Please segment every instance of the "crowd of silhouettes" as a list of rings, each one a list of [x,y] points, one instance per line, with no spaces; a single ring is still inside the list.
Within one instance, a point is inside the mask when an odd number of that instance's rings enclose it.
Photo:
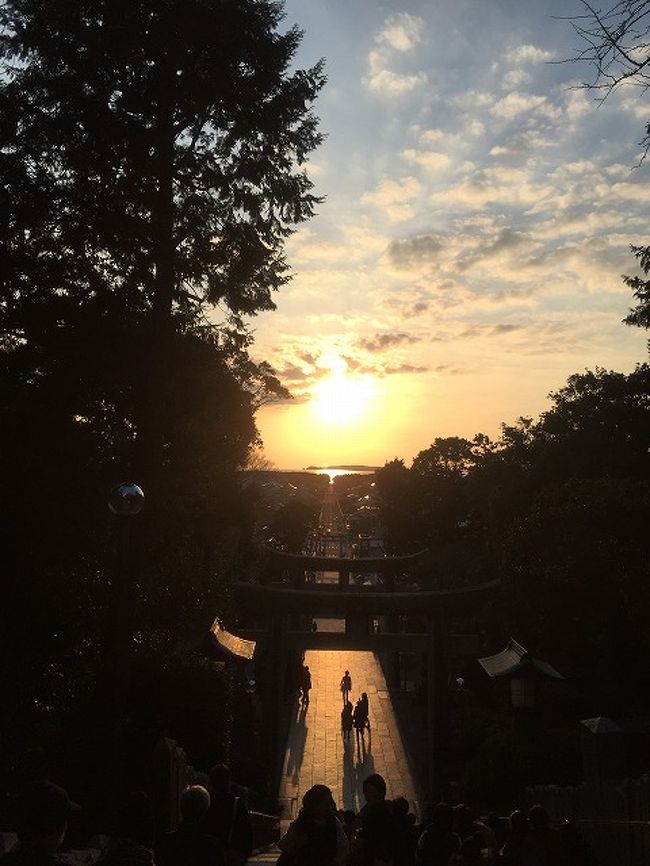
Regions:
[[[153,803],[145,792],[133,792],[118,801],[105,818],[99,834],[95,834],[80,849],[75,840],[70,851],[65,843],[69,822],[75,812],[83,812],[61,787],[48,780],[40,779],[27,783],[3,804],[2,831],[0,848],[0,863],[4,866],[56,866],[63,863],[105,866],[244,866],[253,851],[253,831],[245,789],[231,783],[229,768],[219,763],[208,773],[198,774],[202,783],[188,786],[180,796],[180,822],[176,831],[157,834]],[[73,835],[80,835],[76,827]]]
[[[363,784],[365,804],[357,814],[350,810],[337,810],[331,790],[324,785],[315,785],[304,795],[301,812],[278,844],[282,852],[277,866],[490,866],[598,866],[593,849],[581,838],[575,823],[565,822],[557,827],[551,824],[548,814],[542,806],[534,806],[527,812],[516,810],[506,820],[492,813],[484,820],[479,819],[466,804],[451,805],[442,802],[429,809],[419,825],[405,797],[387,799],[385,779],[375,773],[366,778]]]
[[[363,781],[364,806],[358,812],[338,810],[330,789],[322,784],[313,785],[303,797],[300,813],[279,841],[278,866],[490,866],[598,866],[593,849],[582,839],[574,822],[553,826],[545,809],[537,804],[526,812],[515,809],[507,820],[492,814],[480,820],[466,804],[439,803],[427,811],[419,825],[405,797],[387,798],[386,781],[375,772]],[[60,855],[70,818],[81,809],[62,788],[47,779],[29,782],[12,799],[7,814],[19,842],[5,853],[0,848],[0,866],[56,866],[61,863],[111,866],[244,866],[253,851],[253,832],[244,789],[232,785],[228,766],[218,765],[200,779],[205,784],[193,784],[183,791],[180,801],[181,822],[175,831],[157,835],[151,799],[143,792],[132,792],[117,805],[104,836],[95,836],[85,849]]]

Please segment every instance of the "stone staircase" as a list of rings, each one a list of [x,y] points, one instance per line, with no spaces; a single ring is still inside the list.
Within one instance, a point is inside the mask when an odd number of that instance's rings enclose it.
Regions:
[[[247,861],[247,866],[274,866],[276,863],[280,853],[279,849],[275,844],[264,850],[253,854]]]

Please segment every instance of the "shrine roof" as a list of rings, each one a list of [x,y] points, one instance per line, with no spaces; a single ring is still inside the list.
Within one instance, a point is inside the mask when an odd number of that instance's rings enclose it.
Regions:
[[[210,631],[218,647],[228,658],[247,661],[252,660],[257,642],[238,637],[227,631],[219,619],[217,617],[214,621]]]
[[[532,669],[537,673],[552,679],[565,679],[562,675],[547,662],[534,657],[518,642],[511,638],[504,650],[491,656],[479,658],[479,663],[490,677],[499,677],[512,675],[526,669]]]

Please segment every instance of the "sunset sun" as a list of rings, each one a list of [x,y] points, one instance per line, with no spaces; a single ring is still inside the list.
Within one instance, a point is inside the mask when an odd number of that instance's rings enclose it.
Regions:
[[[331,425],[348,426],[362,419],[369,406],[375,391],[374,382],[368,377],[352,377],[341,373],[337,373],[319,382],[313,390],[312,408],[319,419]]]

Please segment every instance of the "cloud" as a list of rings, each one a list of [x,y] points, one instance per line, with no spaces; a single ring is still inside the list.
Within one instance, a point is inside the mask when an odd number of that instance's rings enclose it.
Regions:
[[[386,214],[392,221],[397,222],[409,219],[413,214],[409,202],[419,197],[422,191],[421,183],[415,178],[411,176],[397,180],[383,179],[374,191],[364,193],[360,200],[362,204],[377,206],[383,208]]]
[[[523,325],[512,323],[499,323],[494,325],[490,324],[477,324],[470,327],[461,332],[456,339],[472,339],[480,337],[487,338],[499,337],[523,329]]]
[[[492,115],[500,119],[511,120],[525,113],[539,111],[554,117],[559,117],[559,110],[550,104],[545,96],[541,96],[515,91],[508,94],[493,105],[490,110]]]
[[[375,38],[375,42],[380,45],[384,44],[398,52],[406,52],[411,50],[421,41],[424,24],[423,19],[406,13],[402,13],[391,17],[386,20],[383,28]]]
[[[378,333],[371,337],[358,340],[357,345],[364,350],[372,353],[377,352],[381,352],[385,350],[399,345],[416,343],[421,338],[402,332],[394,332],[392,333]]]
[[[432,151],[420,151],[413,149],[407,149],[402,152],[402,155],[406,161],[420,166],[426,170],[434,172],[443,170],[449,167],[451,160],[449,156],[443,153]]]
[[[494,239],[483,245],[463,261],[459,263],[459,269],[463,271],[477,264],[507,256],[516,251],[519,258],[524,249],[530,253],[535,246],[529,236],[523,232],[505,228]]]
[[[368,74],[364,82],[371,91],[385,95],[396,96],[413,91],[427,82],[427,75],[423,72],[396,71],[393,67],[398,57],[413,50],[421,42],[425,22],[420,18],[404,12],[386,19],[382,30],[374,37],[375,47],[369,52],[367,60]]]
[[[388,257],[393,267],[409,269],[415,266],[435,262],[445,247],[446,239],[443,235],[431,233],[392,241],[388,250]]]
[[[552,60],[554,56],[553,52],[538,48],[530,44],[525,44],[509,50],[506,56],[506,60],[511,63],[515,64],[534,63],[546,62]]]
[[[408,363],[402,363],[402,364],[391,366],[387,366],[383,368],[383,372],[385,375],[414,374],[418,374],[428,372],[430,368],[424,365],[416,365]]]
[[[508,71],[504,76],[502,83],[502,89],[514,89],[522,85],[529,84],[532,80],[531,74],[526,70],[519,68]]]

